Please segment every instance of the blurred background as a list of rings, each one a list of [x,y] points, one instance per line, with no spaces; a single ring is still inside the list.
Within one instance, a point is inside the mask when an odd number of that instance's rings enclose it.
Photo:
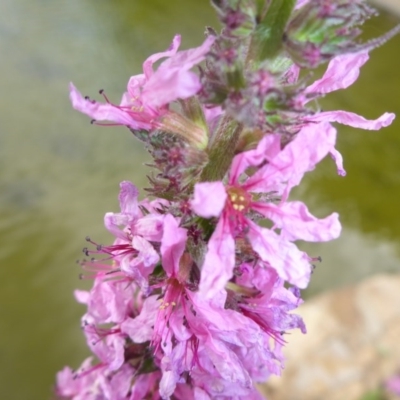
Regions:
[[[91,126],[88,118],[72,110],[68,97],[68,82],[73,81],[83,94],[96,98],[99,89],[104,89],[109,97],[118,103],[130,76],[141,72],[141,63],[150,54],[167,49],[175,32],[183,35],[182,49],[200,45],[205,25],[219,26],[207,0],[115,0],[73,0],[52,2],[44,0],[1,0],[0,9],[0,316],[0,399],[50,399],[56,372],[66,365],[77,367],[88,354],[79,326],[84,307],[77,304],[73,297],[73,289],[89,287],[90,283],[79,280],[80,270],[75,261],[81,257],[87,234],[100,243],[108,243],[112,240],[103,227],[104,212],[120,210],[117,199],[120,180],[131,180],[141,188],[146,183],[144,163],[148,158],[142,147],[126,129]],[[400,118],[390,127],[378,132],[363,131],[339,126],[338,148],[344,156],[347,177],[337,177],[332,160],[326,160],[308,177],[293,196],[304,199],[315,214],[320,216],[339,211],[344,228],[341,238],[331,243],[304,247],[312,255],[321,255],[324,261],[317,266],[312,284],[305,295],[310,296],[327,289],[352,283],[377,272],[398,272],[400,265]],[[348,90],[330,95],[323,104],[324,109],[343,109],[356,112],[368,118],[376,118],[387,110],[400,115],[400,35],[371,54],[371,61],[363,68],[360,79]],[[365,38],[381,35],[396,24],[400,18],[382,10],[380,16],[368,22]]]

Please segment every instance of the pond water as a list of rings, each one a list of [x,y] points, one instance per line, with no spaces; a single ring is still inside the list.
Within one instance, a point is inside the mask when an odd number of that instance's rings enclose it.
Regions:
[[[88,353],[78,324],[84,308],[76,304],[72,295],[73,289],[88,286],[78,279],[79,269],[75,264],[87,234],[105,244],[111,239],[102,226],[104,212],[118,210],[118,185],[121,180],[131,180],[141,187],[145,184],[143,163],[148,158],[140,145],[124,128],[106,128],[91,126],[87,118],[72,110],[68,98],[68,83],[71,79],[83,93],[93,95],[102,87],[111,98],[118,100],[130,76],[140,72],[142,62],[148,55],[167,48],[174,34],[180,32],[183,36],[183,48],[197,45],[203,40],[204,25],[217,25],[213,12],[207,1],[188,0],[114,1],[97,0],[53,2],[42,0],[18,1],[2,0],[0,16],[0,258],[1,262],[0,277],[0,399],[51,399],[55,373],[65,365],[77,366]],[[309,294],[355,281],[366,275],[382,271],[398,271],[400,263],[400,156],[400,123],[398,119],[391,127],[379,132],[368,132],[340,127],[339,150],[344,154],[347,178],[336,177],[331,160],[327,160],[308,177],[295,196],[305,199],[316,215],[339,211],[344,227],[343,237],[332,243],[305,247],[314,255],[322,255],[324,261],[317,268]],[[373,119],[385,111],[400,112],[399,94],[400,86],[400,36],[383,47],[373,52],[371,62],[363,68],[360,80],[349,90],[325,100],[324,108],[351,110]],[[380,35],[397,22],[388,15],[384,14],[369,23],[368,35]]]

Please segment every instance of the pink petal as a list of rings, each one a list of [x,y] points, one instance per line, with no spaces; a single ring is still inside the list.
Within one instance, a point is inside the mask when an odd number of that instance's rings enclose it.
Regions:
[[[149,241],[155,241],[160,242],[162,237],[163,231],[163,227],[164,215],[158,214],[149,214],[136,220],[131,226],[131,230],[136,234],[141,236]]]
[[[281,139],[280,135],[274,135],[270,134],[265,136],[259,143],[256,149],[243,152],[234,157],[230,171],[229,184],[235,184],[238,180],[240,176],[248,167],[253,166],[257,166],[266,160],[272,159],[280,152],[281,148]]]
[[[338,175],[343,176],[347,175],[346,174],[346,172],[343,166],[343,158],[340,152],[338,151],[334,148],[332,148],[329,153],[331,157],[335,162],[337,169],[337,171]]]
[[[133,318],[127,318],[121,325],[121,332],[127,334],[131,338],[133,342],[140,343],[144,343],[151,340],[153,335],[156,316],[160,306],[160,303],[156,295],[149,297],[145,299],[143,303],[143,307],[140,313],[137,317]]]
[[[306,89],[306,93],[325,94],[337,90],[346,88],[353,84],[357,79],[359,75],[360,69],[366,62],[369,58],[368,53],[356,53],[354,54],[340,55],[331,60],[325,73],[322,78],[316,81]]]
[[[201,46],[197,48],[191,49],[177,53],[162,63],[154,74],[148,78],[147,82],[143,85],[142,100],[143,103],[152,107],[156,108],[169,103],[180,98],[184,99],[194,95],[200,90],[201,84],[198,76],[189,70],[195,65],[203,61],[210,48],[216,39],[210,35]]]
[[[132,247],[140,252],[139,253],[135,260],[135,264],[141,263],[145,268],[153,267],[157,264],[159,260],[159,256],[157,252],[151,244],[146,240],[140,236],[135,235],[132,239]]]
[[[363,117],[351,112],[343,111],[339,110],[337,111],[333,111],[321,112],[312,116],[307,118],[307,120],[321,122],[325,121],[328,122],[336,122],[357,128],[369,130],[378,130],[391,124],[395,118],[395,114],[391,113],[385,113],[375,120],[368,120]]]
[[[327,241],[338,238],[341,231],[341,225],[338,218],[338,214],[334,213],[323,219],[319,219],[310,214],[304,203],[295,201],[276,205],[272,203],[255,203],[252,207],[263,215],[273,221],[276,227],[281,229],[281,238],[292,241],[297,240],[302,240],[314,242]]]
[[[221,217],[208,243],[208,249],[201,271],[201,276],[199,288],[200,293],[207,298],[211,298],[217,293],[224,288],[227,281],[231,278],[235,260],[235,245],[234,240],[230,231],[229,224],[225,217]]]
[[[271,267],[275,269],[280,277],[286,280],[290,283],[302,289],[306,288],[309,282],[311,270],[307,255],[299,250],[294,244],[286,240],[282,240],[276,233],[268,229],[259,227],[252,222],[248,237],[253,248],[258,253],[262,260],[268,262]]]
[[[179,378],[175,372],[170,370],[171,371],[167,371],[163,372],[162,377],[160,382],[159,391],[160,394],[162,399],[170,399],[170,398],[173,394],[176,387],[177,382]]]
[[[89,291],[79,290],[75,290],[74,292],[74,296],[78,303],[87,304],[89,300],[90,296],[90,295]]]
[[[139,121],[135,121],[127,112],[114,105],[107,103],[100,103],[90,100],[84,98],[71,82],[70,85],[70,98],[73,108],[87,115],[93,119],[103,121],[111,121],[119,124],[128,126],[133,129],[148,129],[150,125]]]
[[[215,217],[219,216],[224,208],[227,197],[224,184],[221,182],[204,182],[195,184],[193,199],[190,203],[192,209],[196,214],[205,218]]]
[[[153,64],[162,58],[169,57],[175,55],[180,45],[181,41],[181,36],[179,35],[175,35],[171,44],[167,50],[163,52],[157,53],[154,54],[147,58],[145,62],[143,64],[143,69],[145,77],[148,79],[152,76],[154,72],[153,69]]]
[[[280,192],[286,187],[284,196],[287,196],[291,188],[299,184],[305,172],[313,170],[316,164],[330,152],[334,149],[336,138],[336,130],[328,123],[322,123],[318,124],[309,124],[303,127],[294,139],[267,164],[261,168],[243,184],[243,188],[249,191],[260,192],[268,192],[274,190]]]
[[[179,262],[185,248],[187,236],[187,230],[179,227],[179,223],[171,214],[166,214],[164,221],[164,230],[161,245],[162,265],[168,276],[177,276],[179,271]]]
[[[131,218],[128,214],[112,213],[110,212],[105,214],[104,219],[104,224],[107,230],[111,233],[116,237],[125,241],[126,241],[127,234],[118,227],[122,226],[127,226],[131,222]]]

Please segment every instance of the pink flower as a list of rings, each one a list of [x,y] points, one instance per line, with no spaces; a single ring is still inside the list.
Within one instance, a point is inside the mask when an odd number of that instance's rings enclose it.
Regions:
[[[120,270],[126,275],[137,282],[143,290],[146,290],[148,283],[147,279],[150,274],[159,260],[159,255],[150,242],[160,242],[162,237],[163,221],[164,216],[155,210],[164,203],[162,201],[144,202],[138,202],[138,190],[132,183],[125,181],[120,184],[120,193],[119,197],[121,213],[107,213],[104,219],[106,228],[117,238],[112,246],[104,247],[100,248],[100,251],[108,253],[117,264]],[[139,207],[144,206],[149,214],[143,215]]]
[[[132,313],[132,299],[137,288],[135,284],[125,279],[104,280],[102,275],[95,279],[93,288],[89,292],[75,291],[75,296],[80,303],[87,304],[89,314],[97,324],[120,323],[126,319],[128,314]]]
[[[316,81],[306,89],[304,94],[312,98],[326,94],[340,89],[344,89],[350,86],[357,80],[361,68],[369,58],[368,53],[358,53],[339,55],[331,60],[325,73],[322,78]],[[319,112],[312,116],[306,118],[307,121],[322,122],[336,122],[358,128],[370,130],[378,130],[391,124],[395,117],[394,113],[385,113],[376,120],[368,120],[354,113],[345,111],[328,111],[324,112]]]
[[[167,113],[169,104],[179,98],[183,99],[194,95],[200,90],[201,86],[198,76],[189,70],[204,59],[215,39],[210,35],[201,46],[196,48],[178,52],[178,48],[181,40],[180,35],[176,35],[167,51],[151,55],[143,64],[143,74],[132,76],[128,82],[127,91],[123,96],[119,106],[111,103],[106,98],[106,103],[99,103],[88,98],[84,98],[71,82],[70,85],[70,98],[74,108],[96,120],[113,122],[118,125],[124,125],[135,130],[144,129],[149,131],[156,123],[157,118]],[[163,58],[168,58],[160,64],[155,72],[153,68],[153,64]]]
[[[211,297],[225,286],[226,282],[231,278],[235,262],[235,237],[246,237],[260,258],[276,269],[280,277],[301,288],[307,287],[310,271],[309,257],[290,242],[298,239],[310,241],[326,241],[339,237],[341,227],[336,213],[320,220],[311,215],[304,204],[300,202],[286,202],[290,189],[299,183],[305,172],[312,170],[319,161],[334,149],[336,131],[328,123],[306,125],[284,149],[280,151],[280,135],[269,135],[263,138],[256,149],[239,154],[233,161],[227,185],[220,182],[203,182],[195,185],[194,197],[191,203],[192,209],[199,215],[206,218],[219,217],[219,221],[208,243],[208,249],[201,273],[200,290],[204,295]],[[251,211],[255,211],[272,220],[274,224],[272,229],[263,228],[257,225],[246,216]],[[248,167],[259,165],[266,160],[266,165],[262,167],[253,175],[243,180],[242,175]],[[277,194],[283,198],[279,204],[272,203],[272,199]],[[264,193],[258,201],[253,198],[256,193]],[[280,229],[280,236],[274,231]]]
[[[91,358],[87,358],[77,371],[72,371],[68,366],[57,374],[57,382],[56,393],[63,398],[67,398],[73,400],[95,400],[102,399],[107,400],[128,399],[128,395],[134,370],[129,365],[125,365],[116,372],[111,374],[104,366],[91,366]]]

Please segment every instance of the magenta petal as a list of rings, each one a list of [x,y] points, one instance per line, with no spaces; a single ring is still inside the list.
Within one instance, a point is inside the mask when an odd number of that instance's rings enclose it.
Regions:
[[[137,317],[133,318],[127,318],[121,325],[121,332],[127,334],[131,338],[133,342],[139,343],[143,343],[151,340],[153,335],[156,316],[160,306],[159,300],[157,300],[157,295],[148,297],[144,300],[142,309],[140,313]]]
[[[161,245],[162,265],[168,276],[177,276],[179,269],[179,262],[185,248],[187,235],[186,229],[179,227],[179,223],[171,214],[166,214],[164,221],[164,227]]]
[[[88,303],[90,299],[90,295],[89,291],[82,290],[78,290],[78,289],[74,291],[74,296],[77,301],[78,302],[84,304],[88,304]]]
[[[227,196],[223,182],[203,182],[201,183],[197,183],[194,188],[194,196],[190,203],[192,210],[197,214],[205,218],[216,217],[220,215],[225,205],[226,200]]]
[[[280,152],[281,148],[281,135],[266,135],[259,143],[256,149],[243,152],[234,157],[230,171],[229,183],[233,184],[238,181],[239,176],[250,166],[257,166],[266,160],[271,160]]]
[[[107,103],[104,104],[84,98],[71,82],[70,84],[70,98],[73,108],[87,115],[93,119],[103,121],[111,121],[119,124],[128,126],[134,129],[138,129],[142,127],[142,124],[133,120],[126,111],[121,110],[120,108],[114,105]]]
[[[208,243],[208,249],[201,271],[201,276],[199,288],[200,293],[207,298],[213,297],[216,293],[223,289],[228,280],[232,277],[232,272],[234,267],[235,255],[235,243],[230,231],[228,222],[225,217],[221,217]]]
[[[310,214],[305,204],[301,202],[295,201],[276,205],[272,203],[258,203],[254,204],[253,208],[274,222],[275,226],[281,229],[281,238],[292,241],[297,240],[302,240],[314,242],[327,241],[338,238],[341,231],[341,225],[338,218],[338,214],[334,213],[323,219],[319,219]]]
[[[346,88],[353,84],[357,79],[359,75],[361,67],[365,64],[369,57],[367,53],[356,53],[354,54],[340,55],[331,60],[325,73],[321,79],[316,81],[306,89],[306,93],[325,94],[340,89]]]
[[[158,214],[149,214],[136,220],[131,226],[131,230],[136,234],[141,236],[149,241],[157,241],[157,242],[161,241],[162,236],[163,232],[163,227],[164,215]]]
[[[242,187],[249,191],[260,192],[268,192],[274,190],[282,193],[283,188],[286,188],[284,195],[286,196],[291,188],[299,184],[305,172],[313,170],[316,164],[330,152],[334,149],[336,138],[336,130],[328,123],[322,123],[320,124],[308,124],[303,127],[292,142],[291,142],[264,166],[248,179]]]
[[[104,219],[104,224],[107,230],[111,233],[116,237],[123,240],[126,240],[126,233],[119,228],[121,226],[127,226],[131,221],[131,219],[127,214],[113,213],[110,212],[105,214]]]
[[[140,263],[146,268],[153,267],[159,262],[159,257],[158,253],[150,243],[146,240],[140,236],[132,236],[132,247],[139,252],[135,260],[136,265]],[[135,264],[133,262],[132,261],[131,265]]]
[[[204,60],[205,56],[216,39],[210,35],[202,45],[196,48],[176,53],[162,63],[157,70],[151,75],[143,86],[142,99],[143,103],[156,108],[169,103],[180,98],[186,98],[195,95],[201,87],[200,81],[198,75],[190,71],[192,67]]]
[[[160,394],[162,399],[170,399],[174,392],[179,376],[178,377],[175,371],[168,370],[170,371],[164,371],[160,382],[159,391]]]
[[[248,237],[253,248],[258,253],[262,260],[268,262],[271,267],[275,269],[280,277],[286,280],[290,283],[302,289],[306,288],[309,282],[311,270],[307,255],[299,250],[294,244],[286,240],[282,240],[276,233],[268,229],[259,227],[252,222]]]
[[[147,58],[143,64],[143,70],[145,75],[148,80],[152,74],[153,76],[153,64],[162,58],[169,57],[175,55],[180,45],[181,41],[181,36],[179,35],[175,35],[170,46],[169,47],[166,51],[158,53],[156,53]]]
[[[337,169],[337,171],[338,175],[343,176],[347,175],[346,174],[346,172],[343,166],[343,158],[340,152],[334,148],[332,148],[329,153],[331,157],[335,162]]]
[[[307,119],[313,121],[324,122],[322,121],[331,122],[336,122],[357,128],[369,130],[378,130],[391,124],[395,118],[395,114],[391,113],[385,113],[375,120],[368,120],[363,117],[351,112],[343,111],[339,110],[337,111],[333,111],[321,112]]]

